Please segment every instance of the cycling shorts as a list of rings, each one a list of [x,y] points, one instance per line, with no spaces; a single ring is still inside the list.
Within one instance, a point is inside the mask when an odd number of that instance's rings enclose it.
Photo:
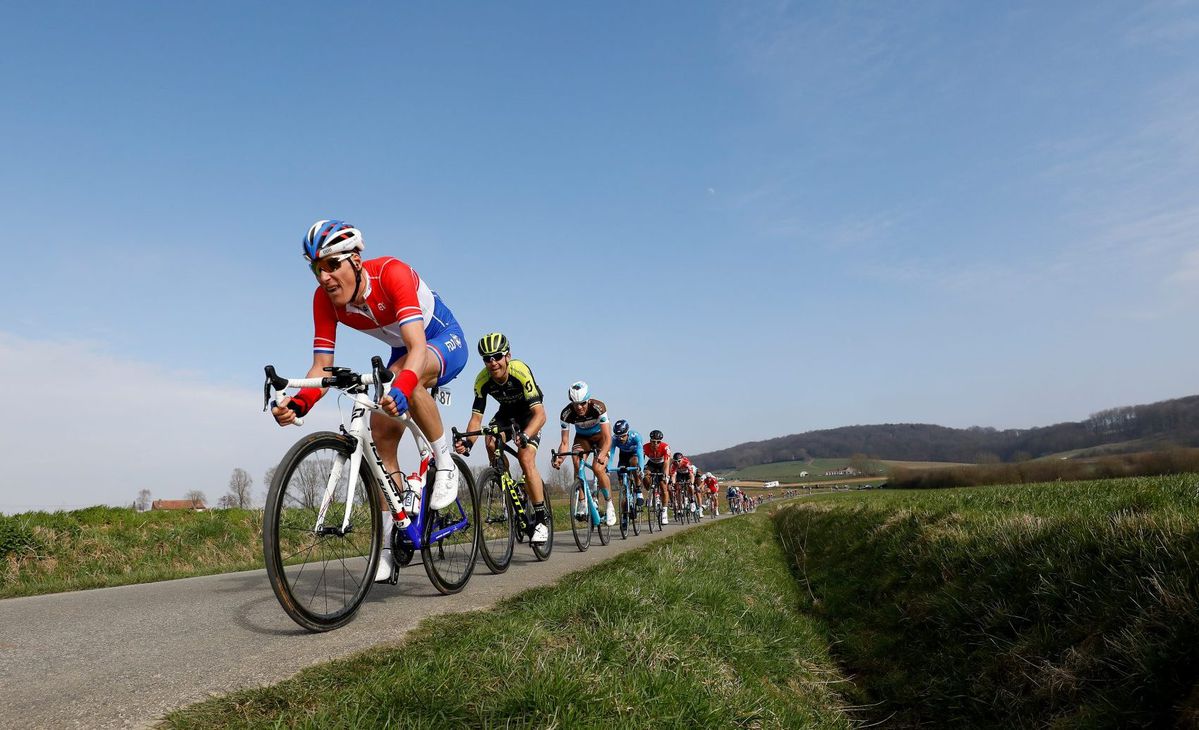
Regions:
[[[439,374],[437,385],[442,386],[455,379],[467,364],[468,352],[465,346],[465,336],[459,323],[450,316],[448,322],[434,334],[427,334],[427,346],[439,363]],[[408,352],[406,347],[397,347],[392,349],[388,365],[389,367]]]
[[[645,468],[648,472],[658,474],[664,475],[665,471],[665,462],[658,462],[648,461]]]
[[[488,425],[492,427],[502,427],[514,422],[520,428],[524,430],[532,420],[533,414],[532,410],[528,409],[525,413],[505,413],[502,408],[490,421]],[[528,438],[528,443],[534,448],[538,447],[540,443],[540,432]]]
[[[618,467],[636,467],[639,463],[638,455],[636,451],[632,451],[628,452],[618,449]]]

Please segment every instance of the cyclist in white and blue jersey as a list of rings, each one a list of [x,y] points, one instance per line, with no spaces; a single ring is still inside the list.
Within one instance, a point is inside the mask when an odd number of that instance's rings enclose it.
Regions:
[[[636,430],[632,430],[627,420],[622,419],[615,422],[613,429],[613,440],[609,458],[610,463],[619,454],[618,467],[636,467],[637,472],[632,479],[637,488],[636,508],[643,507],[644,501],[641,480],[643,469],[640,463],[640,457],[643,446],[642,436]]]
[[[597,450],[592,467],[602,495],[607,504],[605,519],[609,526],[614,525],[616,520],[615,509],[611,502],[606,465],[609,460],[609,452],[612,442],[612,433],[605,403],[591,397],[587,383],[580,381],[571,384],[569,391],[570,403],[562,409],[560,416],[561,426],[561,439],[558,452],[566,452],[570,427],[574,425],[575,435],[572,449],[578,451]],[[559,468],[564,458],[561,454],[552,461],[553,469]],[[581,500],[579,519],[585,515],[585,508]],[[576,473],[579,465],[579,456],[573,456]]]

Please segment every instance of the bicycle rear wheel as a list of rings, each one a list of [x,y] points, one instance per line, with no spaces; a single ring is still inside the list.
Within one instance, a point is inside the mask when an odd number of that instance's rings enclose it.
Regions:
[[[647,493],[643,510],[645,516],[648,533],[652,535],[656,526],[657,518],[657,501],[656,484]]]
[[[327,631],[344,625],[352,619],[372,586],[382,540],[381,502],[379,488],[364,461],[356,478],[349,474],[349,458],[356,445],[342,435],[320,431],[302,438],[288,451],[274,473],[264,510],[263,547],[267,574],[273,590],[283,609],[297,624],[312,632]],[[320,532],[316,528],[321,505],[330,483],[334,487]],[[349,525],[342,529],[348,497],[352,502]]]
[[[425,511],[423,524],[421,556],[427,573],[435,588],[444,594],[457,593],[467,584],[473,572],[478,554],[480,538],[479,499],[473,475],[464,460],[456,454],[452,456],[459,472],[458,499],[442,510],[427,508],[435,473],[435,465],[430,465],[422,507]]]
[[[509,566],[513,553],[518,529],[511,498],[504,487],[501,472],[493,467],[489,467],[480,474],[477,483],[480,500],[480,526],[481,534],[479,547],[481,556],[492,573],[497,574],[505,572]]]
[[[640,527],[639,523],[640,513],[639,509],[636,505],[636,494],[630,485],[627,497],[632,503],[629,509],[630,514],[629,517],[634,537],[640,534]]]
[[[548,532],[547,541],[542,544],[531,543],[532,550],[536,558],[540,561],[546,560],[552,552],[554,537],[554,530],[553,513],[550,495],[550,489],[548,485],[543,484],[543,496],[546,513],[546,520],[545,524]]]
[[[631,514],[631,507],[629,503],[627,484],[624,481],[624,474],[622,476],[619,493],[620,497],[618,507],[619,530],[622,539],[627,539],[630,526]]]
[[[586,486],[581,479],[576,479],[572,489],[571,506],[571,526],[575,542],[579,551],[585,551],[589,548],[591,539],[591,518],[586,498],[582,493]],[[583,516],[580,516],[580,504],[582,508]]]

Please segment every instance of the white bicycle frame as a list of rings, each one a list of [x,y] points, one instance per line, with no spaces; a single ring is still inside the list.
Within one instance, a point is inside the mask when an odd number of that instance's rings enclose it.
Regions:
[[[354,400],[349,426],[343,429],[357,444],[349,456],[338,454],[330,474],[313,530],[316,534],[323,530],[326,516],[347,461],[350,469],[351,481],[357,478],[365,452],[368,446],[373,457],[367,463],[372,474],[380,485],[393,515],[402,520],[405,516],[401,498],[393,481],[387,474],[371,433],[369,421],[365,416],[367,411],[380,412],[403,423],[416,439],[422,467],[418,473],[423,483],[433,452],[430,442],[408,413],[401,414],[397,417],[389,415],[365,393],[345,393]],[[286,388],[318,388],[327,387],[322,377],[298,379],[288,379]],[[346,504],[341,527],[343,533],[349,526],[353,504],[354,488],[347,486]],[[374,374],[362,374],[359,379],[363,386],[375,385]],[[294,425],[301,426],[303,418],[295,418]],[[276,397],[285,391],[275,388]]]

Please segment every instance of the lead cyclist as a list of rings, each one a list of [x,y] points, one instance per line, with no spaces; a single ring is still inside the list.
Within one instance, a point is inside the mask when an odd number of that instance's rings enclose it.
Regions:
[[[449,383],[462,371],[467,359],[463,330],[441,298],[406,263],[390,256],[363,261],[364,242],[360,230],[341,220],[319,220],[310,227],[303,240],[303,255],[318,283],[312,300],[314,327],[313,360],[307,378],[325,376],[324,368],[333,366],[338,322],[380,339],[392,348],[387,367],[395,374],[394,384],[379,402],[384,411],[393,418],[408,410],[433,447],[437,470],[428,505],[434,510],[443,509],[456,500],[459,480],[437,406],[428,389]],[[396,451],[405,426],[393,419],[373,411],[369,425],[387,472],[402,484]],[[307,414],[328,389],[306,387],[291,397],[281,397],[271,412],[282,427]],[[375,581],[390,579],[393,563],[390,547],[391,511],[383,510],[383,546]]]

